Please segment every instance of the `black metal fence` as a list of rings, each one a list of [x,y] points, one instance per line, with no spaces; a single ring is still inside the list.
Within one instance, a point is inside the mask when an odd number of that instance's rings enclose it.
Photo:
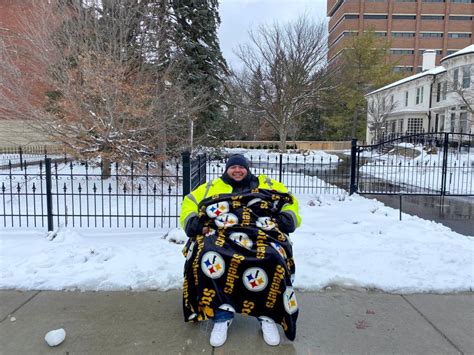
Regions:
[[[421,133],[396,138],[372,145],[356,146],[353,150],[354,177],[351,186],[351,191],[363,194],[386,194],[458,196],[474,196],[474,135],[465,133]]]
[[[255,155],[249,155],[250,169],[255,175],[264,174],[271,178],[281,182],[293,193],[346,193],[342,190],[348,190],[350,181],[350,157],[342,152],[337,154],[324,154],[303,156],[299,155],[285,155],[277,153],[263,156]],[[210,180],[220,176],[224,173],[226,158],[219,159],[221,160],[211,159],[207,160],[207,175]]]
[[[22,227],[46,227],[50,230],[59,225],[65,226],[123,228],[129,227],[150,228],[178,226],[179,208],[182,197],[182,171],[180,162],[169,164],[148,164],[141,166],[112,164],[107,169],[100,163],[69,161],[53,162],[48,158],[36,165],[26,162],[15,168],[11,163],[7,170],[0,170],[1,192],[0,222],[3,226]]]
[[[226,157],[210,158],[203,155],[192,156],[188,153],[183,153],[182,162],[156,164],[151,162],[144,166],[112,164],[106,167],[99,162],[86,162],[72,161],[56,156],[56,162],[49,158],[36,162],[26,160],[0,168],[0,225],[7,227],[46,227],[51,230],[59,225],[85,227],[116,228],[130,227],[147,228],[178,227],[181,199],[196,187],[208,180],[221,176],[225,169]],[[448,133],[430,133],[405,136],[372,145],[359,145],[353,139],[351,152],[343,152],[303,156],[299,155],[268,154],[264,156],[250,155],[250,170],[256,175],[265,174],[274,179],[283,182],[291,192],[298,194],[314,193],[319,194],[327,193],[340,194],[353,193],[370,194],[431,195],[453,195],[474,196],[474,143],[472,134]]]
[[[10,165],[22,168],[25,163],[32,164],[38,164],[48,157],[52,158],[54,160],[60,160],[65,158],[65,153],[63,149],[57,146],[51,145],[27,145],[29,146],[7,147],[0,148],[0,169],[8,169]]]

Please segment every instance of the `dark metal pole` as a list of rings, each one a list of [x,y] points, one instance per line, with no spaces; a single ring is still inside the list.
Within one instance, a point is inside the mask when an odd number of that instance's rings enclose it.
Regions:
[[[400,193],[399,196],[399,219],[401,222],[402,218],[402,198],[403,194]]]
[[[357,192],[356,177],[356,164],[357,144],[357,140],[358,139],[354,138],[351,141],[351,160],[350,181],[350,195],[351,195],[356,192]]]
[[[22,171],[23,169],[23,153],[21,145],[19,148],[20,162],[20,167]]]
[[[47,213],[47,217],[48,231],[52,231],[54,230],[53,219],[53,214],[52,191],[52,186],[51,163],[51,158],[46,158],[45,160],[46,186],[46,193]]]
[[[280,152],[279,157],[279,181],[282,182],[282,158],[283,156]]]
[[[182,153],[183,173],[183,198],[188,195],[191,191],[191,175],[190,152],[187,151]]]
[[[440,192],[442,197],[446,194],[447,172],[448,157],[449,143],[449,133],[444,133],[443,152],[442,173],[441,190]]]

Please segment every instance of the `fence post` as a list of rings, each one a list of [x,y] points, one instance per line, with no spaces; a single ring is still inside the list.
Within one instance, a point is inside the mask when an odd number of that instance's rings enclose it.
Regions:
[[[351,141],[351,160],[350,181],[350,195],[351,195],[356,192],[357,192],[356,177],[356,166],[357,156],[356,158],[357,151],[356,146],[357,148],[357,140],[358,139],[354,138]]]
[[[282,158],[283,156],[280,152],[279,157],[279,180],[277,181],[282,182]]]
[[[448,153],[449,147],[449,133],[445,133],[444,135],[443,150],[442,172],[441,189],[440,194],[441,192],[441,196],[445,196],[446,192],[447,174]]]
[[[20,167],[22,171],[23,169],[23,151],[21,145],[19,148],[20,163]]]
[[[46,158],[45,161],[46,184],[46,193],[47,213],[47,217],[48,231],[53,231],[54,227],[53,222],[53,214],[52,191],[52,185],[51,162],[51,158]]]
[[[188,195],[191,191],[191,173],[190,152],[186,151],[182,153],[183,175],[183,198]]]

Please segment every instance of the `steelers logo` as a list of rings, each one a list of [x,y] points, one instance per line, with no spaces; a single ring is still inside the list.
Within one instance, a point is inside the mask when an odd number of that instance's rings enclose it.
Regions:
[[[283,295],[284,308],[288,314],[292,314],[296,312],[298,309],[298,307],[295,292],[293,288],[294,287],[288,286],[284,292]]]
[[[212,279],[216,279],[220,277],[224,274],[225,268],[225,263],[222,257],[218,253],[210,251],[205,253],[202,258],[201,265],[202,270],[205,275]]]
[[[235,243],[245,248],[250,250],[251,249],[253,245],[253,241],[249,238],[247,234],[242,232],[235,232],[230,234],[229,239],[233,241]]]
[[[192,242],[189,246],[186,257],[186,260],[189,260],[191,258],[194,248],[195,242]]]
[[[237,216],[234,214],[230,213],[226,213],[218,216],[214,220],[216,225],[220,228],[226,228],[231,227],[235,225],[239,222]]]
[[[274,229],[276,227],[276,223],[271,219],[272,218],[267,216],[265,217],[259,217],[257,221],[256,220],[256,225],[257,227],[267,231]]]
[[[285,250],[280,244],[273,242],[270,243],[270,244],[280,255],[283,259],[286,259],[287,257],[286,251]]]
[[[268,283],[268,279],[267,275],[263,269],[257,267],[247,268],[243,274],[242,280],[245,287],[250,291],[257,292],[262,290],[266,287]]]
[[[249,207],[253,205],[262,201],[262,199],[260,198],[255,198],[251,200],[247,203],[247,207]]]
[[[229,212],[229,202],[225,201],[223,201],[207,206],[206,209],[206,214],[211,218],[215,218],[219,216],[228,212]]]
[[[219,306],[219,309],[235,313],[235,309],[230,305],[228,304],[221,304],[223,305]]]

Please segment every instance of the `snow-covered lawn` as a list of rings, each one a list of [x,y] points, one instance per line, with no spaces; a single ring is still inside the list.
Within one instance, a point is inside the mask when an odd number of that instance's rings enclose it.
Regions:
[[[303,225],[292,235],[296,265],[296,288],[307,290],[319,290],[330,285],[373,288],[399,293],[426,292],[452,292],[472,290],[474,283],[474,238],[462,236],[439,224],[404,214],[402,222],[398,220],[398,211],[384,206],[379,202],[358,196],[332,195],[299,195]],[[152,229],[148,230],[116,229],[77,229],[61,228],[54,240],[48,240],[44,229],[23,229],[3,228],[0,234],[0,288],[6,289],[97,290],[119,290],[172,289],[181,287],[184,258],[181,253],[182,245],[186,238],[180,229]]]

